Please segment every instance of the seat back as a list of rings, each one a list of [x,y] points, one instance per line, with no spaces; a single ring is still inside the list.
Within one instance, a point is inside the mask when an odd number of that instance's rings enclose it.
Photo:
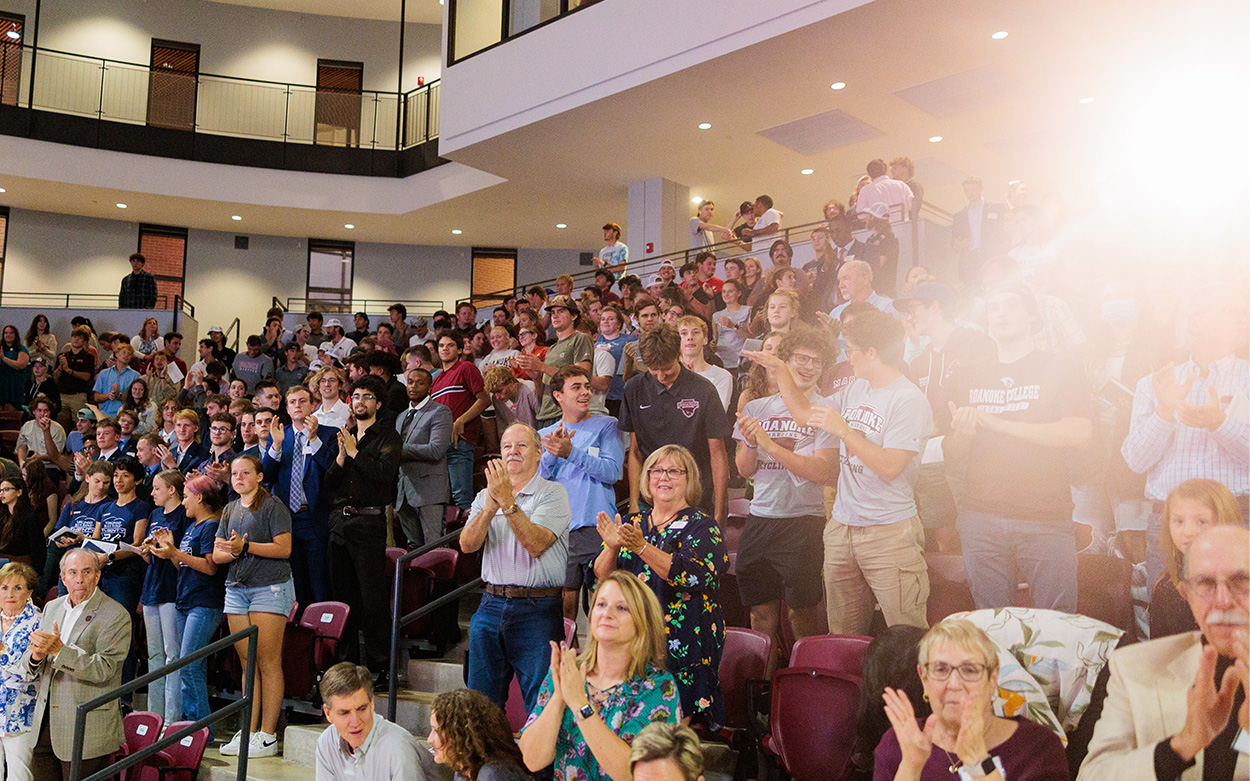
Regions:
[[[161,751],[162,760],[169,763],[161,769],[161,781],[166,781],[171,778],[192,781],[197,778],[199,768],[209,740],[209,729],[204,727]],[[169,731],[174,732],[191,725],[192,721],[180,721],[169,724]]]
[[[437,548],[411,560],[409,566],[416,567],[421,567],[429,571],[433,577],[445,580],[454,580],[460,553],[456,550],[449,548]]]
[[[747,690],[748,680],[764,680],[772,650],[772,640],[765,633],[738,627],[726,627],[724,647],[719,668],[719,679],[725,703],[726,726],[738,729],[745,728],[751,723],[747,707]]]
[[[866,636],[825,634],[800,638],[792,645],[789,667],[815,667],[842,673],[862,678],[864,656],[872,638]]]
[[[283,638],[282,656],[281,660],[284,677],[284,697],[295,699],[303,698],[311,692],[315,683],[314,664],[314,648],[316,644],[316,636],[313,630],[296,623],[288,623]]]
[[[160,736],[164,721],[163,717],[157,713],[149,711],[134,711],[123,716],[123,726],[127,751],[132,753],[148,746],[155,742]]]
[[[773,675],[771,687],[770,726],[771,744],[785,770],[798,781],[840,781],[846,777],[855,743],[856,718],[861,688],[860,678],[817,668],[803,668],[780,669]]]
[[[1132,636],[1136,636],[1131,588],[1133,568],[1131,563],[1116,556],[1092,554],[1077,554],[1077,571],[1078,593],[1077,613],[1094,618],[1117,627]]]
[[[333,664],[338,646],[351,613],[350,608],[346,603],[334,601],[312,603],[305,609],[301,617],[300,625],[313,631],[316,636],[314,648],[314,663],[319,671],[327,670]]]

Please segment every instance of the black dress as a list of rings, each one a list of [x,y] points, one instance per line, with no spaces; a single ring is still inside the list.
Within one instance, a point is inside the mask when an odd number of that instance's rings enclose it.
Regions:
[[[1150,640],[1195,631],[1199,629],[1189,605],[1181,595],[1169,576],[1165,574],[1156,584],[1153,590],[1149,610]]]

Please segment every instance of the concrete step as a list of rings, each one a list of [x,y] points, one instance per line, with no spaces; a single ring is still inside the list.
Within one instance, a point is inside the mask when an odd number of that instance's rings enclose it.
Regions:
[[[286,728],[283,737],[282,756],[286,761],[314,768],[317,742],[327,725],[291,725]]]
[[[429,733],[429,718],[432,702],[437,695],[433,693],[416,691],[409,689],[400,689],[398,693],[395,723],[407,729],[419,738],[426,738]],[[386,694],[380,693],[374,697],[375,711],[380,714],[386,715],[388,698]]]
[[[279,756],[264,758],[249,758],[246,776],[247,781],[308,781],[312,773],[309,765],[293,762]],[[238,757],[225,757],[214,749],[209,749],[204,755],[198,776],[203,781],[237,781]]]
[[[411,659],[408,663],[406,688],[423,692],[438,693],[466,687],[462,662],[443,659]]]

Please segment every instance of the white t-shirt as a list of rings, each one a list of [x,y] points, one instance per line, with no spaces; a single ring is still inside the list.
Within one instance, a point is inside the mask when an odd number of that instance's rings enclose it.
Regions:
[[[864,527],[891,524],[915,517],[914,487],[920,471],[920,456],[934,427],[931,407],[923,393],[906,376],[900,376],[882,388],[874,389],[867,380],[857,378],[832,396],[818,401],[819,405],[837,409],[849,425],[878,447],[912,451],[915,455],[897,478],[887,481],[868,468],[857,456],[849,455],[844,442],[840,447],[840,471],[837,495],[831,517],[844,525]]]
[[[318,421],[319,425],[331,427],[340,429],[345,427],[349,419],[351,413],[349,405],[342,400],[338,400],[329,410],[320,407],[312,414]]]
[[[717,343],[716,352],[726,368],[737,368],[741,362],[740,354],[746,341],[738,335],[736,328],[745,324],[750,316],[750,307],[741,306],[735,314],[727,309],[721,310],[715,313],[713,318],[715,322]],[[736,327],[728,328],[720,323],[720,316],[726,316]]]
[[[599,377],[612,377],[616,371],[616,360],[605,346],[604,350],[597,348],[593,350],[593,363],[592,376]],[[605,402],[607,391],[599,392],[593,390],[589,409],[592,414],[609,415]]]
[[[336,344],[333,342],[326,352],[337,359],[341,362],[350,355],[357,345],[352,339],[345,337]]]
[[[697,250],[716,242],[711,232],[698,230],[700,226],[705,224],[698,216],[691,218],[689,225],[690,235],[689,249]]]
[[[628,248],[624,243],[618,240],[617,242],[601,249],[598,256],[603,266],[612,267],[628,263]]]
[[[759,517],[772,518],[788,518],[825,515],[823,486],[795,475],[762,451],[757,451],[757,470],[754,476],[754,491],[751,503],[751,514]],[[831,450],[838,447],[838,440],[823,430],[815,427],[800,427],[795,422],[779,393],[750,401],[744,407],[743,414],[759,420],[765,432],[775,441],[791,440],[795,446],[791,450],[798,455],[811,456],[819,450]],[[739,429],[735,425],[733,439],[745,441]],[[814,402],[819,402],[819,394],[813,393],[809,398]]]
[[[733,387],[733,375],[725,369],[710,364],[705,370],[696,373],[708,380],[715,386],[721,401],[723,410],[728,411]]]
[[[19,447],[24,444],[33,455],[47,455],[44,432],[33,418],[22,425],[15,447]],[[66,439],[66,433],[63,427],[54,420],[50,425],[53,442],[59,452],[64,452]]]
[[[781,214],[778,210],[770,208],[764,214],[757,218],[755,225],[756,229],[766,228],[776,223],[779,232],[781,228]],[[777,237],[772,234],[767,234],[774,239]]]

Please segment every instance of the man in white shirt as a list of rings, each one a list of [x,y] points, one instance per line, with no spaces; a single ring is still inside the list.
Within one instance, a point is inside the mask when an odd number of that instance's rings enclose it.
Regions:
[[[63,427],[52,419],[49,399],[43,395],[39,395],[30,403],[33,419],[22,425],[16,444],[16,453],[18,464],[23,465],[31,459],[44,461],[46,466],[53,467],[57,455],[64,451],[66,440],[66,433]]]
[[[871,181],[860,190],[856,203],[857,212],[862,217],[873,204],[882,203],[889,209],[889,219],[903,220],[911,213],[913,197],[913,193],[906,183],[888,177],[886,163],[881,159],[872,159],[865,168]]]
[[[892,299],[878,294],[873,289],[873,272],[870,264],[861,260],[853,260],[844,263],[838,273],[839,291],[846,302],[834,308],[830,313],[831,318],[840,319],[842,313],[849,303],[863,301],[888,314],[897,315]]]
[[[677,326],[681,341],[681,362],[686,368],[710,381],[715,387],[724,410],[728,410],[733,388],[733,378],[731,373],[724,368],[708,363],[705,359],[705,348],[708,342],[706,321],[696,316],[687,315],[678,320]]]
[[[714,211],[714,202],[704,200],[699,206],[696,217],[691,218],[689,225],[690,233],[690,241],[689,248],[693,250],[699,250],[709,245],[732,238],[732,233],[729,229],[722,226],[715,225],[710,222]]]
[[[316,781],[355,781],[362,778],[371,781],[425,781],[418,757],[419,743],[410,732],[375,713],[372,674],[368,668],[342,661],[330,668],[325,674],[319,686],[323,702],[323,712],[330,724],[318,739],[315,756]]]
[[[628,248],[620,239],[622,232],[621,226],[613,222],[608,222],[603,227],[603,234],[605,245],[599,252],[595,260],[595,268],[604,268],[613,272],[619,276],[625,273],[628,260]]]
[[[327,352],[341,362],[358,346],[353,340],[346,338],[343,326],[340,320],[336,318],[332,318],[325,323],[325,327],[331,338],[331,346]]]
[[[742,232],[742,239],[747,242],[776,233],[780,230],[782,213],[775,209],[771,197],[767,195],[761,195],[755,201],[752,208],[756,220],[753,227],[744,228]]]

